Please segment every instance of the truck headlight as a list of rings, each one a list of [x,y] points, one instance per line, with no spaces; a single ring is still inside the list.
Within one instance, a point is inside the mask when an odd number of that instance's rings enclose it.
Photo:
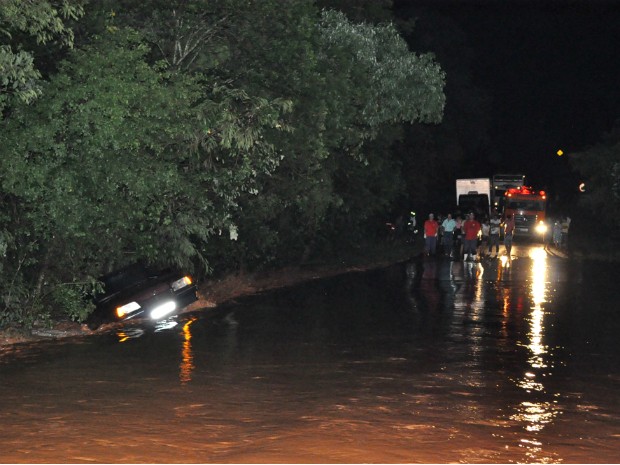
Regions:
[[[547,225],[543,222],[541,221],[536,225],[536,229],[535,227],[537,233],[542,234],[546,233],[548,228],[547,229]]]
[[[136,311],[140,309],[142,307],[136,302],[134,301],[119,307],[116,310],[116,315],[120,318],[122,318],[131,313]]]
[[[184,276],[184,277],[172,283],[171,286],[174,291],[177,291],[182,288],[192,284],[192,279],[188,276]]]

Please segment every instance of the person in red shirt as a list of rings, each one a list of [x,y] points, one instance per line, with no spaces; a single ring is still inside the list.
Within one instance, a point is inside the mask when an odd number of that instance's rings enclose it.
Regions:
[[[434,214],[430,213],[428,218],[424,224],[425,249],[426,255],[435,255],[436,252],[437,238],[439,226],[438,222],[434,218]]]
[[[473,213],[470,213],[467,220],[463,223],[464,243],[464,260],[469,260],[471,255],[472,260],[476,258],[477,243],[478,235],[481,229],[481,225],[475,218]]]

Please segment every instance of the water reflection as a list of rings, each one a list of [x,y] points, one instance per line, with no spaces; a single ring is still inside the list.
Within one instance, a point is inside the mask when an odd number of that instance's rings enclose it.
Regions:
[[[180,365],[179,378],[182,384],[191,381],[191,377],[195,367],[191,341],[192,336],[190,327],[197,318],[193,316],[183,325],[182,335],[183,333],[182,354],[181,352],[182,358]]]
[[[509,420],[523,427],[515,439],[529,461],[548,463],[556,461],[555,454],[544,449],[539,433],[553,423],[562,412],[558,402],[559,394],[550,393],[544,381],[550,379],[552,374],[549,370],[552,365],[550,350],[545,341],[546,334],[544,305],[549,303],[550,287],[548,272],[549,265],[546,251],[541,247],[527,247],[527,255],[518,255],[512,260],[505,256],[477,263],[427,259],[421,263],[410,263],[407,268],[406,286],[411,307],[424,318],[418,320],[421,325],[430,324],[439,319],[436,314],[451,315],[449,335],[453,340],[467,340],[469,350],[466,366],[470,373],[467,377],[470,385],[482,385],[484,381],[480,375],[488,357],[489,324],[494,324],[493,314],[496,310],[500,337],[495,350],[495,356],[501,351],[514,354],[520,361],[521,374],[515,378],[508,376],[505,380],[520,391],[512,402],[512,411],[508,415]],[[515,278],[519,280],[525,279],[527,287],[515,285]],[[515,342],[517,347],[525,350],[525,361],[515,349]],[[522,324],[527,324],[524,332],[519,330]],[[503,423],[507,419],[502,415],[498,422]]]
[[[544,391],[544,386],[536,380],[537,373],[541,374],[539,370],[547,367],[544,358],[548,351],[543,342],[544,330],[544,312],[541,305],[545,302],[545,297],[547,282],[547,270],[546,253],[543,248],[536,248],[531,250],[530,257],[532,259],[531,278],[531,294],[533,306],[529,318],[530,325],[528,334],[529,340],[526,346],[530,351],[528,362],[532,370],[526,372],[519,386],[527,390]]]
[[[547,426],[552,423],[557,415],[561,413],[556,400],[549,400],[549,395],[543,383],[543,377],[552,376],[547,370],[549,353],[548,346],[544,344],[545,332],[544,314],[543,304],[547,302],[548,282],[548,271],[547,254],[542,246],[530,248],[529,255],[531,260],[530,291],[532,305],[528,320],[529,326],[527,343],[519,343],[528,349],[527,366],[521,378],[517,380],[516,385],[527,393],[527,397],[515,408],[516,412],[510,419],[523,423],[525,430],[530,433],[539,433]],[[557,461],[543,452],[542,443],[534,437],[521,438],[520,443],[526,450],[526,454],[530,459],[547,463]]]
[[[177,326],[179,324],[176,320],[176,316],[171,318],[158,321],[155,324],[155,329],[154,327],[155,332],[160,332],[169,330]]]
[[[135,327],[136,328],[128,327],[126,328],[122,328],[117,331],[116,334],[119,343],[123,343],[128,341],[128,340],[141,337],[144,333],[143,329]]]

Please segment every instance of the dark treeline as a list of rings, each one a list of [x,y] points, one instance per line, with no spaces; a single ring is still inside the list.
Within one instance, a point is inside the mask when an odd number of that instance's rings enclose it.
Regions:
[[[406,9],[395,16],[391,1],[301,0],[91,0],[5,0],[0,3],[0,196],[0,327],[60,316],[82,321],[90,310],[84,297],[97,288],[96,276],[136,260],[188,269],[201,279],[209,275],[295,264],[377,239],[382,225],[400,213],[434,203],[449,208],[456,174],[467,157],[488,165],[487,113],[489,101],[471,80],[472,55],[460,30],[447,19]]]

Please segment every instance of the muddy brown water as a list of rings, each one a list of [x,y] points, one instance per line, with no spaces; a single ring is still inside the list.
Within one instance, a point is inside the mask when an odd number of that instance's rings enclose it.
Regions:
[[[239,300],[220,308],[185,314],[157,325],[133,324],[103,335],[5,347],[0,355],[0,462],[10,463],[430,463],[615,463],[620,457],[620,363],[618,287],[614,265],[573,262],[548,256],[540,246],[517,244],[511,261],[491,260],[478,264],[432,260],[326,279]]]

